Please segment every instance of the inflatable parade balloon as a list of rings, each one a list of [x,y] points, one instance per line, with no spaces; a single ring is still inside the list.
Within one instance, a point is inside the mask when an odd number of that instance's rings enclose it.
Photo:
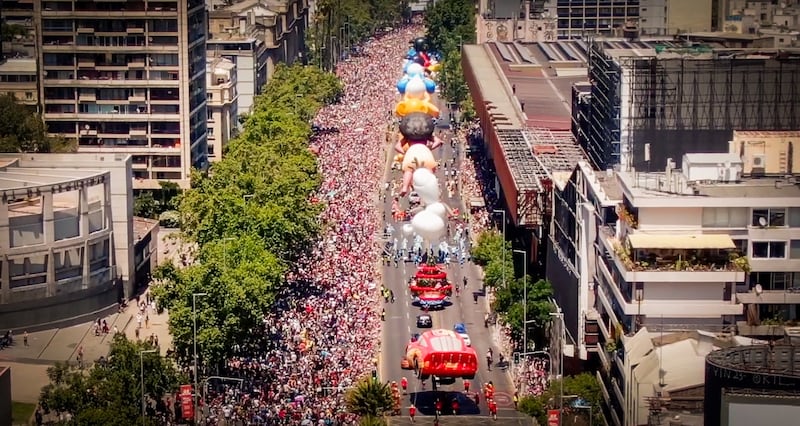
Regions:
[[[417,77],[424,78],[425,74],[424,72],[425,70],[423,66],[417,63],[410,63],[406,68],[405,73],[410,77],[419,76]]]
[[[419,195],[421,200],[424,205],[429,205],[438,201],[441,195],[438,180],[434,173],[430,170],[425,168],[419,168],[413,172],[413,186],[415,190]]]
[[[446,229],[446,225],[443,219],[432,212],[424,210],[413,216],[411,223],[415,232],[429,242],[438,240],[444,233]]]
[[[403,233],[407,236],[411,236],[414,232],[414,228],[412,224],[408,223],[406,224],[404,224],[402,228]]]
[[[398,81],[396,86],[399,93],[403,95],[408,95],[413,98],[423,98],[425,93],[433,94],[436,89],[436,84],[431,78],[415,76],[413,78],[406,75]]]
[[[399,126],[399,130],[404,139],[408,143],[426,143],[432,139],[435,129],[435,123],[433,117],[424,113],[415,112],[404,116],[400,121]]]
[[[397,116],[402,117],[415,112],[427,114],[435,118],[439,118],[439,109],[430,101],[423,99],[409,99],[408,97],[404,97],[404,99],[397,104],[395,110]]]
[[[427,40],[423,37],[419,37],[413,40],[412,39],[412,43],[413,49],[417,52],[423,52],[427,51]]]
[[[435,214],[440,217],[444,220],[446,220],[448,215],[448,207],[444,203],[437,201],[438,202],[431,203],[424,209]]]

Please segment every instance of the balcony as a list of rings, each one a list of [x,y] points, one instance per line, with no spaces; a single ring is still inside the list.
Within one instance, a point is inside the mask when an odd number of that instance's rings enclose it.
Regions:
[[[636,233],[628,235],[623,243],[611,236],[603,240],[624,280],[630,282],[744,282],[746,273],[750,270],[747,258],[739,255],[733,242],[727,235],[662,235]]]

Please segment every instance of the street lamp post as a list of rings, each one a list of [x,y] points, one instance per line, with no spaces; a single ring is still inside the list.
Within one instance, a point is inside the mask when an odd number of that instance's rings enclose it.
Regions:
[[[523,282],[524,286],[523,305],[523,351],[527,352],[528,347],[527,342],[527,330],[528,326],[527,313],[527,271],[527,253],[522,250],[513,250],[514,253],[519,253],[523,255]]]
[[[550,313],[550,316],[556,317],[560,320],[561,332],[559,338],[559,373],[560,379],[559,402],[559,424],[562,424],[563,416],[563,404],[564,394],[563,390],[564,374],[564,346],[566,342],[566,333],[563,313],[559,308],[559,311],[555,313]]]
[[[146,353],[156,353],[158,349],[151,349],[147,350],[140,350],[139,354],[140,356],[140,370],[141,392],[141,407],[142,425],[145,425],[146,409],[145,395],[144,376],[143,355]]]
[[[505,260],[506,252],[506,210],[494,209],[493,214],[502,213],[502,236],[503,240],[502,249],[502,258],[503,266],[502,275],[503,287],[507,289],[506,276],[506,258]],[[527,349],[525,347],[525,352]]]
[[[198,380],[199,372],[198,367],[197,344],[197,332],[196,309],[196,298],[199,296],[206,296],[209,294],[201,291],[201,293],[192,293],[192,303],[193,325],[193,344],[194,378],[194,389],[193,398],[195,414],[195,421],[197,420],[198,404],[197,398],[199,390],[198,387]]]

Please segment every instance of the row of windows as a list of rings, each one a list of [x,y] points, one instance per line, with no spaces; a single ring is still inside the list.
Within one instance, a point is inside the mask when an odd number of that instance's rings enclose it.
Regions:
[[[800,227],[800,208],[759,208],[753,209],[743,207],[739,208],[703,208],[702,226],[710,228],[744,228],[748,226],[765,227]]]
[[[124,20],[92,19],[82,19],[73,21],[58,19],[44,19],[42,25],[44,31],[57,32],[55,31],[72,32],[76,32],[76,28],[89,28],[99,32],[124,32],[130,29],[135,29],[148,30],[152,32],[178,32],[178,24],[176,19],[152,19],[148,20],[134,19]]]
[[[24,83],[35,82],[37,79],[36,75],[30,75],[25,74],[21,75],[0,75],[0,83]]]
[[[783,259],[787,258],[792,259],[800,259],[800,240],[791,240],[790,242],[782,241],[752,241],[752,248],[751,257],[755,259]]]
[[[93,61],[96,66],[125,66],[131,62],[141,61],[150,66],[178,66],[179,62],[179,54],[151,54],[146,57],[143,55],[105,54],[101,55],[62,53],[44,53],[43,60],[45,66],[75,66],[76,60]]]

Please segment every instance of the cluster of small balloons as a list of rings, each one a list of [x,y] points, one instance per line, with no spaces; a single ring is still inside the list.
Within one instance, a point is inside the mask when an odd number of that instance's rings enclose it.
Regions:
[[[403,179],[400,195],[405,196],[413,189],[419,196],[422,208],[414,214],[410,224],[406,224],[403,228],[404,233],[409,234],[416,233],[432,245],[445,234],[446,222],[450,209],[442,202],[438,179],[434,173],[438,164],[434,157],[433,151],[442,145],[442,141],[434,135],[436,120],[439,116],[439,110],[431,100],[431,96],[436,90],[436,84],[433,78],[439,64],[434,55],[428,54],[426,41],[423,37],[412,41],[413,47],[409,50],[402,67],[404,74],[396,85],[401,98],[395,108],[395,112],[400,119],[399,129],[400,133],[395,149],[397,153],[395,161],[401,164]]]

